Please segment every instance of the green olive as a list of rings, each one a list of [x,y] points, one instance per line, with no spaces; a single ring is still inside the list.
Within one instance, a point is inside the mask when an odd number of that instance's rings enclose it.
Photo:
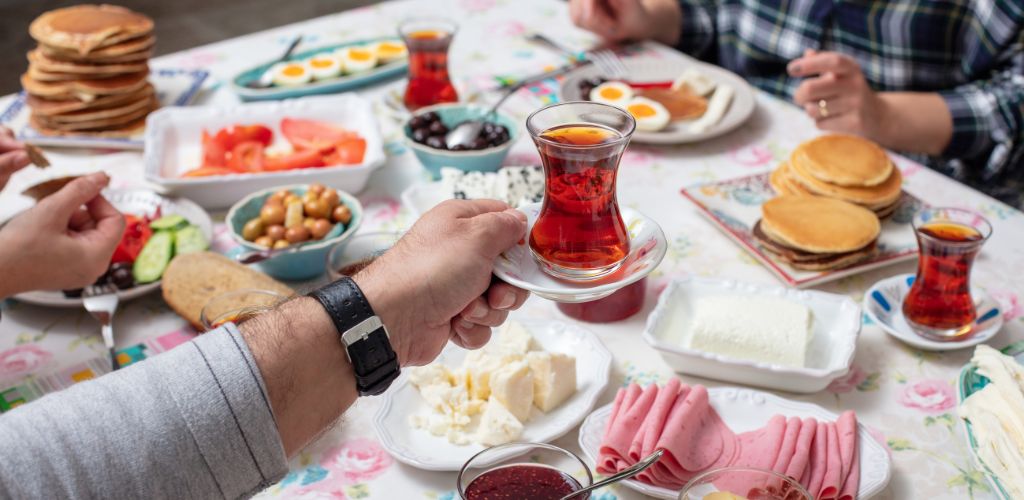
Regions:
[[[247,241],[254,241],[264,234],[264,223],[260,217],[256,217],[246,222],[242,230],[242,236]]]

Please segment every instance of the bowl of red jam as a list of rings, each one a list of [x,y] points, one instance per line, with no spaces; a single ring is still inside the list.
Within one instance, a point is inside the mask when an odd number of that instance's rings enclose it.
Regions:
[[[556,500],[593,484],[592,473],[582,459],[572,452],[553,445],[540,443],[510,443],[485,449],[469,459],[460,471],[457,482],[460,498],[464,500]],[[589,492],[573,498],[589,499]],[[513,455],[506,460],[497,457]]]

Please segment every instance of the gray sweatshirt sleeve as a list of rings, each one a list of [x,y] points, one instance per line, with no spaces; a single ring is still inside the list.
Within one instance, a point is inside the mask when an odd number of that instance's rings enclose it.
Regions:
[[[249,496],[280,480],[287,471],[286,460],[260,373],[248,348],[234,325],[229,324],[161,355],[91,381],[85,382],[18,408],[0,417],[0,440],[5,449],[0,455],[0,498],[232,498]]]

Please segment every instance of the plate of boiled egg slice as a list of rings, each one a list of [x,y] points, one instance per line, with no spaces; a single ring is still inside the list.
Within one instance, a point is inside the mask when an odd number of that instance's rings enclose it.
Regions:
[[[571,72],[561,85],[561,95],[565,101],[584,100],[617,106],[631,113],[636,121],[636,131],[631,139],[635,142],[653,144],[677,144],[700,141],[724,134],[743,124],[752,114],[756,106],[755,94],[751,86],[739,76],[726,70],[675,52],[666,51],[657,57],[643,56],[622,57],[622,61],[627,71],[623,78],[611,78],[603,74],[596,65],[587,65]]]
[[[266,63],[239,73],[232,80],[231,85],[235,93],[245,101],[276,100],[311,95],[341,92],[403,75],[408,65],[408,50],[399,38],[381,38],[342,43],[298,52],[285,62]],[[263,88],[253,88],[248,85],[257,81],[266,73],[270,75],[273,85]]]

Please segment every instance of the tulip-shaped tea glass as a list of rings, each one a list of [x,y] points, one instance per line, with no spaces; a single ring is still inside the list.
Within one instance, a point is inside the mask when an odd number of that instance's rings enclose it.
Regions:
[[[974,259],[992,232],[992,227],[986,219],[975,212],[953,208],[933,208],[923,210],[916,215],[913,224],[919,246],[919,258],[917,274],[913,284],[903,301],[902,311],[907,322],[916,333],[934,340],[961,340],[971,332],[977,313],[971,293],[970,277]]]
[[[546,190],[542,208],[528,238],[531,250],[545,272],[557,278],[576,282],[597,280],[615,272],[626,258],[630,249],[628,232],[620,213],[616,195],[616,179],[619,162],[635,128],[635,121],[629,113],[617,107],[592,102],[569,102],[544,107],[527,117],[527,128],[539,151],[545,172]]]
[[[408,81],[404,96],[404,103],[407,109],[411,111],[427,106],[441,103],[458,102],[458,96],[454,86],[450,80],[448,69],[448,50],[457,29],[456,24],[446,19],[419,18],[403,22],[399,27],[399,33],[407,47],[409,54]]]

